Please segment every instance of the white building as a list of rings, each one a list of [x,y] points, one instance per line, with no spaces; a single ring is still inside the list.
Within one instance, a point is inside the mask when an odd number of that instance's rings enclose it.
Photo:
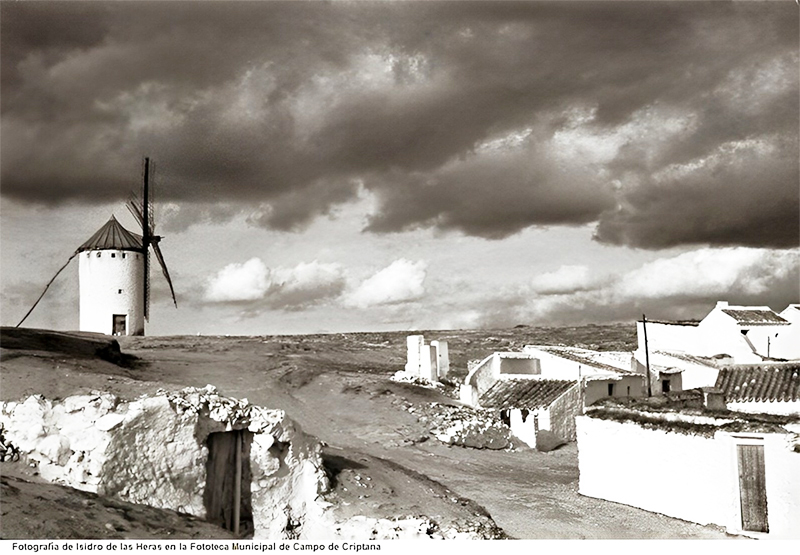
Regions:
[[[796,325],[766,306],[733,306],[721,300],[701,322],[671,322],[657,321],[637,322],[638,348],[634,356],[640,364],[646,364],[645,341],[649,353],[659,352],[680,353],[702,357],[730,358],[730,362],[741,364],[759,363],[766,360],[798,358],[800,341],[791,341],[800,326],[800,320]],[[786,310],[794,317],[795,311]]]
[[[631,353],[611,352],[598,352],[580,348],[556,346],[525,346],[522,352],[496,352],[486,358],[470,370],[460,391],[461,401],[474,407],[502,410],[515,436],[534,447],[539,430],[547,430],[568,441],[575,440],[575,416],[581,414],[584,408],[603,398],[612,397],[637,397],[644,394],[644,375],[631,370],[632,358]]]
[[[771,352],[774,356],[790,360],[796,360],[800,359],[800,304],[791,304],[779,314],[783,319],[790,323],[790,326],[785,327],[772,341],[772,347]]]
[[[690,389],[715,386],[721,363],[732,363],[731,357],[719,358],[697,356],[679,352],[655,351],[649,353],[650,391],[652,395],[660,395]],[[636,360],[637,370],[643,374],[647,374],[647,361],[643,356],[642,361]]]
[[[579,494],[624,504],[700,524],[723,526],[728,532],[761,538],[800,539],[800,422],[796,416],[760,418],[756,415],[734,414],[730,417],[698,410],[672,410],[615,406],[588,409],[586,415],[576,418],[579,461]]]
[[[144,270],[144,257],[141,238],[127,230],[113,217],[79,248],[80,330],[111,335],[143,335],[145,315]]]

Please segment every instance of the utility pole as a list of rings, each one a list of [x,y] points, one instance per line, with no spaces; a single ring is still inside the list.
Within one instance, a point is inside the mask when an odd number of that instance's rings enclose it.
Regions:
[[[652,397],[651,375],[650,371],[649,354],[646,326],[646,318],[643,313],[642,319],[644,340],[646,362],[647,380],[647,385],[648,397]]]

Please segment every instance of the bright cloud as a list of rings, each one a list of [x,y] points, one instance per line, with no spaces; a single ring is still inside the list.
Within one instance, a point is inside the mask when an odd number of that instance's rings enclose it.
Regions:
[[[579,265],[565,265],[554,271],[541,274],[535,277],[531,280],[530,285],[534,292],[544,295],[554,295],[570,293],[591,288],[596,286],[598,278],[592,275],[590,270],[587,266]]]
[[[425,289],[423,283],[426,277],[427,264],[423,261],[414,262],[401,258],[393,262],[387,267],[379,271],[361,283],[348,297],[345,302],[348,306],[363,308],[379,305],[399,303],[416,300],[423,296]]]
[[[260,258],[253,258],[241,264],[234,263],[225,267],[209,280],[205,294],[205,300],[213,303],[226,302],[252,302],[254,306],[249,311],[255,313],[261,312],[265,307],[276,309],[299,309],[326,299],[336,297],[343,291],[345,284],[344,270],[340,265],[320,263],[316,261],[308,263],[302,262],[292,268],[278,267],[270,270]]]
[[[554,324],[565,324],[618,321],[631,321],[640,317],[643,312],[658,318],[675,319],[702,317],[717,300],[726,300],[734,304],[753,305],[767,305],[779,311],[792,302],[797,302],[800,291],[800,249],[775,250],[738,247],[721,249],[704,248],[649,262],[628,272],[592,280],[588,269],[582,266],[565,266],[531,280],[523,288],[505,290],[493,299],[486,299],[482,306],[482,325],[506,326],[521,322],[546,322]]]
[[[729,295],[756,295],[768,292],[775,282],[785,278],[793,271],[797,271],[797,251],[776,251],[746,248],[711,249],[707,248],[689,252],[670,258],[661,259],[648,263],[622,277],[614,286],[615,294],[622,298],[635,298],[640,299],[691,296],[707,298],[725,298]]]
[[[269,271],[265,264],[258,258],[253,258],[241,264],[233,263],[226,266],[210,279],[205,294],[205,299],[212,302],[226,302],[253,301],[263,297],[269,285]]]

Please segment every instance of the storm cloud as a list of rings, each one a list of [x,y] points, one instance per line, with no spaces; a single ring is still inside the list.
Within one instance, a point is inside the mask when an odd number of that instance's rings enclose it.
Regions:
[[[31,203],[104,202],[125,198],[138,184],[143,155],[156,159],[159,198],[223,219],[244,212],[252,225],[288,231],[300,229],[337,206],[356,200],[362,186],[373,194],[377,203],[364,228],[369,233],[387,233],[427,227],[494,239],[504,238],[530,226],[597,224],[597,241],[648,248],[695,244],[791,247],[800,244],[798,145],[798,20],[792,3],[648,2],[498,2],[79,2],[2,2],[1,194]]]

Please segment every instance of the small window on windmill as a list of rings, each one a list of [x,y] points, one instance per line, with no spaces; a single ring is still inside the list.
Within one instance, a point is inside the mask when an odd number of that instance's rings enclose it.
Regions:
[[[111,253],[111,258],[115,258],[116,257],[116,253]]]
[[[96,255],[99,259],[101,256],[101,252],[97,252],[97,255]]]
[[[118,294],[122,294],[123,293],[123,289],[118,289]]]
[[[126,254],[124,251],[121,255],[123,259],[126,258]]]
[[[88,251],[86,254],[87,259],[88,258],[90,257],[90,253]]]

